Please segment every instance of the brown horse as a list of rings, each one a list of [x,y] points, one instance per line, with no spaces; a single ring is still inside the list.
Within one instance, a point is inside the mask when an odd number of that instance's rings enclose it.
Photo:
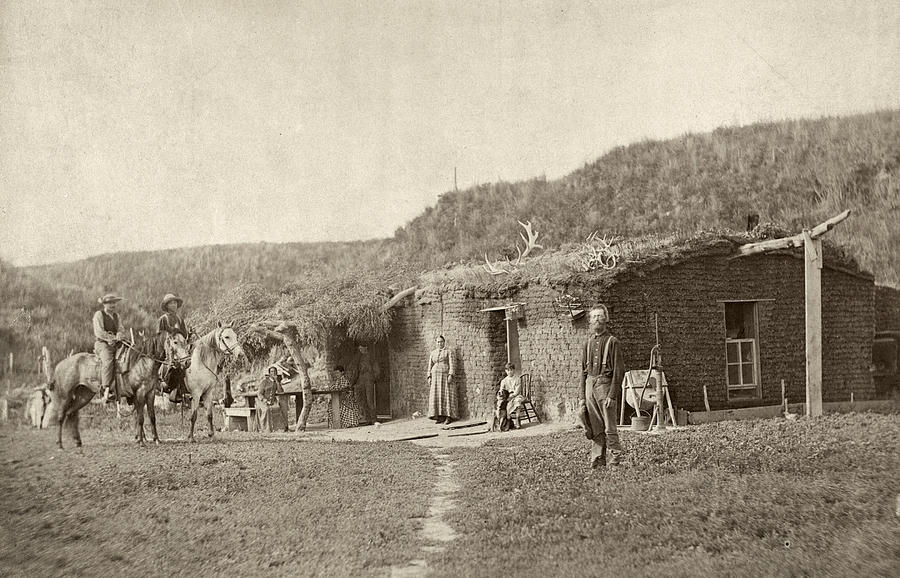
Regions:
[[[202,402],[206,409],[209,429],[208,436],[212,437],[214,432],[213,425],[213,407],[214,395],[213,386],[217,385],[221,378],[223,371],[222,365],[227,357],[244,355],[244,352],[233,329],[230,324],[224,326],[220,323],[217,328],[198,339],[194,345],[190,365],[186,372],[185,382],[192,398],[191,425],[188,440],[194,442],[194,431],[199,408]]]
[[[188,363],[189,355],[186,342],[183,336],[161,332],[148,340],[140,347],[129,345],[136,351],[138,358],[132,365],[129,372],[123,376],[120,394],[127,399],[133,399],[136,439],[142,445],[146,444],[143,426],[145,406],[150,420],[154,443],[159,441],[156,424],[154,400],[159,384],[158,370],[169,352],[176,363]],[[99,390],[99,361],[95,355],[88,353],[78,353],[65,358],[56,366],[50,385],[52,399],[58,409],[58,429],[57,446],[62,449],[62,430],[66,424],[70,425],[77,448],[82,445],[79,428],[79,410],[89,402]]]

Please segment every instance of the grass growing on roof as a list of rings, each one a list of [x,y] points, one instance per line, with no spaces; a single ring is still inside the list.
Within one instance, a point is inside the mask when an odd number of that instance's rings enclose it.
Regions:
[[[455,290],[480,290],[501,295],[534,283],[554,285],[579,284],[603,285],[613,283],[619,276],[637,272],[648,271],[663,265],[672,265],[697,257],[735,254],[739,245],[794,235],[790,230],[767,222],[750,232],[738,232],[727,229],[709,229],[697,232],[682,232],[665,235],[650,235],[627,239],[619,238],[614,245],[619,254],[619,263],[614,269],[584,272],[579,259],[581,245],[569,243],[552,252],[540,252],[524,261],[517,271],[502,275],[493,275],[484,270],[483,262],[471,262],[424,273],[420,278],[424,291],[437,293]],[[840,247],[831,244],[826,238],[824,242],[828,262],[856,271],[860,268],[853,258]]]

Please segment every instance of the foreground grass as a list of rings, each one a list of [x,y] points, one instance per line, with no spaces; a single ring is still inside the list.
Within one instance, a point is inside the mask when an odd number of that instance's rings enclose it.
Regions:
[[[84,431],[85,447],[81,454],[72,449],[56,452],[52,433],[16,428],[0,429],[0,576],[83,575],[254,575],[265,574],[320,575],[384,575],[391,564],[404,564],[418,547],[416,533],[427,510],[434,477],[434,461],[426,450],[407,444],[324,443],[268,440],[249,434],[217,434],[216,439],[195,444],[169,443],[142,449],[133,445],[125,432],[103,427]],[[163,438],[177,433],[164,426]]]
[[[831,415],[813,422],[776,420],[720,423],[658,436],[626,434],[627,464],[615,470],[592,472],[587,465],[587,442],[577,431],[548,437],[496,442],[476,450],[456,450],[455,457],[463,486],[450,522],[461,536],[444,552],[432,555],[428,562],[441,576],[488,575],[493,568],[509,575],[541,576],[574,575],[580,576],[653,574],[682,575],[900,575],[900,519],[894,514],[900,487],[900,426],[897,415]]]

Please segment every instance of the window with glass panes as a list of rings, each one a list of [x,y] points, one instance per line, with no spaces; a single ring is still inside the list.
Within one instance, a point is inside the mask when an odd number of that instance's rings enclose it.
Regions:
[[[757,319],[757,302],[729,302],[725,304],[726,354],[726,380],[729,399],[750,399],[760,397],[761,392],[759,374]]]

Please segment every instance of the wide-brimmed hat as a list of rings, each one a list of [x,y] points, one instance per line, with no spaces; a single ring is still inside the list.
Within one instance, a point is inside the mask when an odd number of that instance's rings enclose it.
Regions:
[[[161,309],[165,311],[168,304],[173,301],[177,302],[177,306],[180,308],[183,304],[183,300],[172,293],[167,293],[164,297],[161,303]]]
[[[114,303],[124,300],[120,297],[113,293],[108,293],[99,298],[98,299],[98,303],[103,304]]]

